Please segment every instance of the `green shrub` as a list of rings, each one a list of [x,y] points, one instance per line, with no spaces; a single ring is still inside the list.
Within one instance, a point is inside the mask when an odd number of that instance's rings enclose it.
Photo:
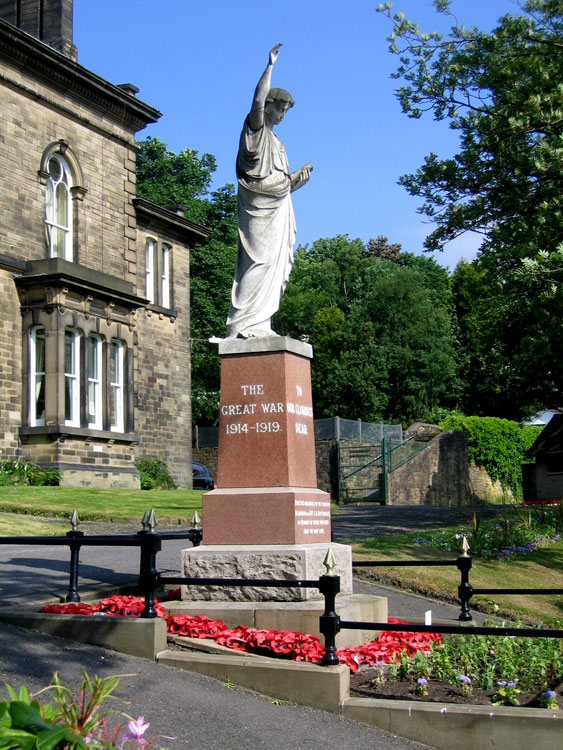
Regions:
[[[0,486],[17,485],[42,486],[59,486],[61,475],[57,470],[44,470],[35,463],[18,460],[7,459],[0,464]]]
[[[137,461],[136,465],[140,475],[141,489],[145,490],[158,489],[176,489],[177,486],[171,476],[166,465],[162,460],[155,456],[147,456]]]
[[[469,460],[485,469],[493,481],[499,481],[503,488],[510,489],[518,498],[522,495],[521,465],[529,460],[524,455],[541,431],[542,426],[524,426],[512,421],[493,417],[470,417],[452,414],[442,421],[439,426],[443,430],[453,429],[468,431]]]

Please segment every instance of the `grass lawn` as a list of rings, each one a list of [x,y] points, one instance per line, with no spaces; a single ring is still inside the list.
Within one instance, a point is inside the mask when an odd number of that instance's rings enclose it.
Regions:
[[[154,508],[157,519],[160,523],[177,523],[185,525],[189,523],[195,510],[201,513],[201,501],[203,490],[154,490],[148,491],[61,487],[0,486],[0,512],[64,518],[68,519],[75,508],[81,520],[104,520],[140,522],[145,511]],[[18,521],[17,528],[11,533],[22,534]]]
[[[510,561],[500,560],[483,560],[475,556],[469,578],[473,588],[563,588],[563,540],[559,540],[548,547],[534,551]],[[354,560],[425,560],[454,559],[456,555],[442,550],[416,545],[411,541],[415,535],[406,533],[372,537],[352,544]],[[387,567],[367,569],[404,589],[431,594],[447,593],[457,597],[457,588],[460,582],[460,573],[456,567]],[[563,596],[547,595],[536,596],[526,595],[502,596],[473,596],[469,604],[479,601],[497,604],[502,610],[527,619],[561,627],[563,622]]]
[[[28,517],[15,517],[9,514],[5,515],[0,513],[0,536],[32,536],[63,535],[70,529],[69,524],[54,522],[48,523]]]

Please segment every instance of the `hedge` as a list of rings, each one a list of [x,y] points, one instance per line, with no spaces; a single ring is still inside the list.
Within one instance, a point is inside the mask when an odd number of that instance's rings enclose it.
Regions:
[[[523,455],[533,443],[543,428],[541,425],[522,425],[516,422],[499,418],[456,415],[449,415],[439,425],[442,430],[464,430],[468,432],[469,460],[486,470],[493,481],[499,481],[504,489],[510,489],[516,497],[522,497],[522,476],[521,465],[531,461]]]

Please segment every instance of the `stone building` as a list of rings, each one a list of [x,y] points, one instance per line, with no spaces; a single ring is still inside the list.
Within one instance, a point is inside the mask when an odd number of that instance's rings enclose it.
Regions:
[[[528,502],[544,502],[556,500],[560,501],[563,496],[563,414],[557,412],[548,422],[526,453],[527,457],[535,459],[535,463],[527,463],[522,465],[523,479],[523,492],[524,500]]]
[[[0,389],[0,457],[21,458],[63,471],[63,484],[134,488],[140,483],[134,461],[142,455],[156,455],[166,462],[179,485],[191,487],[190,320],[189,315],[189,246],[207,235],[206,229],[184,218],[179,207],[165,207],[135,196],[136,133],[159,118],[160,112],[136,98],[137,89],[129,84],[113,85],[78,64],[72,38],[72,0],[0,0]]]

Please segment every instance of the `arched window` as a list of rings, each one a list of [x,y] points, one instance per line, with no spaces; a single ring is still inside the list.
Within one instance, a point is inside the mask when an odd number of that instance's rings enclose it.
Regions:
[[[70,261],[74,261],[76,238],[73,237],[73,228],[75,221],[76,201],[82,201],[88,190],[83,185],[83,175],[78,161],[66,140],[62,139],[48,145],[43,153],[38,173],[40,181],[45,187],[45,234],[48,257],[57,257]]]
[[[52,154],[47,162],[46,203],[45,219],[46,227],[46,235],[49,257],[57,257],[73,261],[72,224],[72,198],[71,194],[72,182],[71,172],[65,159],[59,154]]]
[[[40,426],[45,425],[45,329],[42,327],[35,327],[31,329],[29,337],[29,360],[30,366],[29,389],[29,420],[30,426]]]

